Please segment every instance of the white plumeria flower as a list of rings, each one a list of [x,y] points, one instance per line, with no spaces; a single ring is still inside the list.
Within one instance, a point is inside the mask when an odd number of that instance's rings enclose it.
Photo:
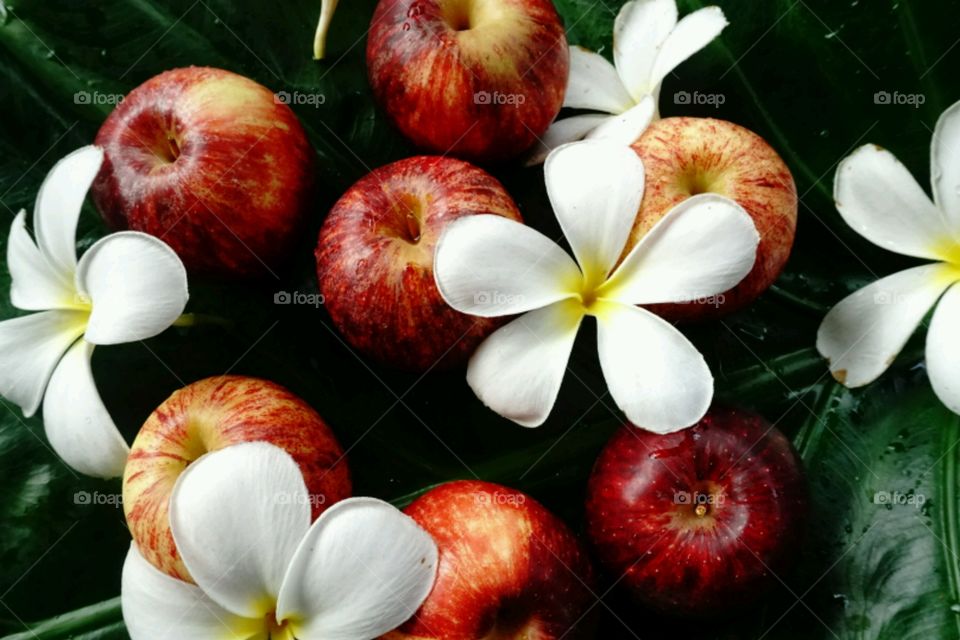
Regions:
[[[232,446],[201,457],[180,476],[170,499],[170,524],[178,550],[196,585],[180,581],[157,570],[131,545],[122,576],[122,610],[132,640],[207,640],[211,638],[265,640],[371,640],[401,625],[420,607],[432,588],[438,564],[438,550],[433,539],[410,518],[385,502],[370,498],[350,498],[330,506],[312,525],[309,495],[298,466],[285,451],[261,441]]]
[[[633,0],[622,7],[615,21],[613,39],[613,53],[615,65],[599,54],[580,47],[571,47],[569,79],[563,106],[604,113],[578,115],[559,120],[552,124],[531,157],[530,162],[541,162],[550,150],[563,144],[587,138],[611,138],[630,145],[638,139],[658,112],[657,105],[663,79],[675,68],[718,36],[728,23],[721,9],[714,6],[704,8],[688,15],[678,22],[678,11],[675,0]]]
[[[35,242],[26,229],[26,211],[21,211],[12,223],[6,257],[11,278],[11,302],[16,308],[39,312],[0,322],[0,395],[19,406],[28,417],[34,414],[42,402],[45,430],[51,446],[71,468],[88,475],[107,478],[122,475],[129,449],[99,397],[91,370],[93,346],[124,343],[149,338],[167,329],[182,313],[188,298],[187,277],[182,262],[169,246],[157,238],[137,232],[122,232],[109,235],[92,245],[77,262],[75,236],[82,203],[103,161],[103,151],[90,145],[62,158],[46,177],[37,197],[33,219]]]
[[[713,379],[702,355],[672,324],[635,305],[692,301],[725,292],[745,277],[754,264],[759,236],[749,215],[736,202],[713,194],[696,195],[675,207],[620,261],[644,193],[644,167],[637,155],[628,147],[610,141],[592,140],[562,146],[547,158],[544,171],[548,196],[577,262],[551,240],[528,226],[496,215],[471,216],[452,222],[441,236],[434,259],[437,287],[448,304],[461,312],[488,317],[524,314],[492,334],[476,351],[469,364],[467,381],[482,401],[502,415],[528,428],[542,424],[555,403],[578,328],[586,315],[597,317],[599,360],[612,397],[633,423],[651,431],[670,432],[692,425],[704,415],[713,397]]]
[[[845,298],[828,313],[818,331],[817,348],[830,362],[831,372],[838,381],[853,389],[875,381],[891,364],[930,309],[936,306],[926,340],[926,366],[934,391],[947,407],[960,414],[960,287],[954,286],[960,279],[960,101],[949,108],[938,121],[932,141],[931,166],[933,202],[907,170],[891,153],[872,144],[860,148],[839,164],[835,182],[835,204],[846,223],[870,242],[898,254],[937,261],[887,276]]]

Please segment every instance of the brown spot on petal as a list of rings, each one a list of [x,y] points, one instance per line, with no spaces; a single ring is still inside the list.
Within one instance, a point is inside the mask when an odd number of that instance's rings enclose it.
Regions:
[[[846,384],[847,375],[848,373],[846,369],[841,369],[832,372],[832,376],[833,376],[835,380],[841,384]]]

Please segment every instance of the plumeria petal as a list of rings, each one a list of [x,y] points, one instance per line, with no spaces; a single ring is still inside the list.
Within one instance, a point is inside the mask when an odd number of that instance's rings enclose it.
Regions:
[[[954,413],[960,413],[960,334],[957,329],[960,325],[960,287],[952,286],[942,297],[933,315],[927,336],[926,349],[926,362],[929,376],[933,389],[942,402]]]
[[[940,116],[933,136],[931,165],[932,187],[935,202],[946,217],[946,222],[956,241],[960,242],[960,101],[950,107]]]
[[[314,41],[314,59],[319,60],[323,59],[326,54],[326,43],[328,31],[338,4],[338,0],[322,0],[320,17],[319,19]]]
[[[840,302],[825,317],[818,331],[817,348],[822,355],[829,360],[831,373],[840,382],[851,388],[863,386],[873,381],[888,368],[927,313],[947,287],[960,278],[956,269],[943,264],[930,264],[909,269],[881,279],[857,291]]]
[[[7,263],[11,278],[10,296],[12,304],[18,308],[28,310],[44,310],[76,306],[79,301],[74,291],[72,278],[67,277],[56,267],[50,264],[27,232],[25,224],[26,212],[21,210],[15,218],[10,231],[7,249]]]
[[[651,73],[650,84],[657,87],[670,72],[717,37],[729,23],[720,7],[710,6],[699,10],[686,16],[677,23],[660,47]]]
[[[66,353],[57,366],[50,380],[43,402],[43,414],[45,431],[52,447],[69,466],[79,472],[93,477],[112,478],[121,476],[129,453],[129,447],[117,429],[98,393],[91,369],[91,359],[94,346],[84,340],[78,340]]]
[[[277,619],[290,619],[294,635],[300,640],[370,640],[397,627],[413,615],[429,594],[435,578],[438,561],[438,549],[433,539],[410,518],[389,504],[372,498],[350,498],[333,505],[314,524],[295,554],[281,591],[277,611]]]
[[[888,250],[905,255],[939,260],[945,258],[941,247],[951,236],[944,224],[941,215],[908,170],[889,152],[874,145],[862,146],[841,162],[837,170],[834,193],[837,208],[846,223],[866,239]]]
[[[598,284],[604,280],[622,253],[637,214],[644,191],[644,168],[641,160],[629,146],[603,140],[590,140],[564,146],[554,151],[546,160],[544,169],[547,192],[554,211],[578,261],[588,283]]]
[[[584,114],[555,121],[538,141],[527,157],[525,164],[531,166],[542,163],[551,151],[565,144],[581,140],[591,131],[605,122],[616,117],[605,114]]]
[[[76,265],[76,230],[83,203],[103,161],[103,152],[99,147],[87,146],[73,152],[59,161],[47,175],[38,193],[34,214],[34,225],[37,243],[49,262],[65,275],[72,275]]]
[[[563,107],[600,111],[612,114],[620,114],[634,106],[635,102],[623,84],[614,66],[604,56],[581,47],[575,46],[570,48],[570,67],[569,80],[563,103]]]
[[[187,278],[185,268],[176,253],[164,242],[152,236],[137,232],[119,232],[107,236],[96,243],[84,254],[77,269],[77,287],[80,293],[88,297],[93,307],[85,338],[96,345],[116,344],[149,338],[168,328],[182,313],[188,298]]]
[[[39,406],[51,375],[64,353],[83,333],[87,313],[79,311],[51,310],[0,322],[0,396],[20,406],[26,416],[32,416]]]
[[[644,429],[659,433],[673,432],[693,425],[707,412],[713,397],[713,378],[703,357],[684,335],[666,321],[640,307],[607,302],[597,315],[598,331],[598,347],[601,365],[611,396],[632,423]]]
[[[437,286],[444,300],[456,310],[478,316],[491,317],[515,314],[544,306],[576,294],[580,273],[570,256],[548,237],[523,224],[497,215],[477,215],[458,219],[446,227],[436,248],[434,272]]]
[[[468,383],[482,402],[501,415],[525,427],[537,427],[546,420],[556,400],[583,313],[579,301],[565,300],[525,314],[496,331],[479,346],[470,361],[467,374]]]
[[[262,622],[236,616],[215,603],[198,587],[163,574],[146,561],[132,544],[123,567],[121,604],[125,624],[132,640],[209,640],[216,637],[225,640],[244,640],[250,638],[263,629]]]
[[[623,145],[628,146],[636,142],[649,126],[656,113],[656,103],[652,96],[646,96],[635,106],[621,114],[607,118],[586,134],[585,139],[605,139],[617,142]]]
[[[615,21],[614,30],[614,57],[616,68],[624,85],[636,102],[654,91],[656,83],[652,82],[652,75],[659,50],[677,23],[678,14],[675,0],[633,0],[622,7]]]
[[[727,291],[741,281],[754,266],[759,235],[749,214],[734,200],[713,194],[701,194],[690,198],[673,208],[640,240],[600,291],[600,297],[630,304],[648,304],[672,302],[691,302]]]
[[[205,455],[189,466],[179,478],[172,494],[170,506],[170,523],[176,545],[191,576],[207,595],[223,607],[238,615],[261,619],[273,609],[291,558],[310,526],[311,512],[307,490],[299,467],[287,453],[272,445],[261,442],[250,442],[229,447]]]

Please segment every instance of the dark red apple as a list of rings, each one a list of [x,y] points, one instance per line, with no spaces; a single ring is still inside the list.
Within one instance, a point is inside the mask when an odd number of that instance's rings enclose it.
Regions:
[[[398,629],[382,637],[386,640],[552,640],[580,638],[589,629],[584,616],[596,599],[591,595],[592,569],[584,549],[567,526],[528,495],[507,487],[479,481],[456,481],[434,488],[404,510],[433,537],[439,548],[438,578],[430,595],[413,617]]]
[[[750,273],[733,289],[709,298],[678,304],[652,305],[652,310],[672,321],[692,321],[715,318],[743,308],[755,300],[775,282],[789,258],[794,240],[798,208],[797,192],[791,172],[777,153],[762,137],[739,125],[718,119],[681,117],[664,119],[653,123],[633,146],[644,163],[646,180],[643,200],[624,255],[672,208],[692,195],[714,193],[737,201],[752,218],[760,237],[755,264]]]
[[[309,209],[314,173],[314,153],[295,114],[267,88],[237,74],[218,69],[193,67],[164,72],[133,90],[105,121],[96,138],[96,144],[105,150],[105,162],[92,188],[93,200],[110,227],[142,231],[160,237],[176,251],[191,272],[234,278],[265,276],[284,264]]]
[[[541,137],[561,109],[569,73],[569,51],[562,22],[550,0],[380,0],[372,21],[367,48],[367,65],[373,92],[399,130],[419,147],[442,154],[451,154],[482,162],[500,161],[519,155]]]
[[[446,224],[458,218],[478,214],[494,214],[522,221],[516,205],[500,183],[486,172],[463,161],[450,158],[421,156],[407,159],[377,169],[351,187],[333,207],[320,232],[316,254],[320,290],[334,324],[354,348],[372,358],[395,367],[416,371],[462,365],[484,338],[502,324],[502,320],[475,317],[457,312],[445,303],[436,287],[433,272],[434,248]]]
[[[649,606],[668,613],[708,615],[731,610],[753,601],[777,580],[798,551],[806,516],[807,491],[798,456],[785,436],[759,416],[740,410],[714,407],[694,428],[662,436],[627,425],[616,433],[600,455],[588,485],[587,514],[589,535],[600,559],[633,595]]]

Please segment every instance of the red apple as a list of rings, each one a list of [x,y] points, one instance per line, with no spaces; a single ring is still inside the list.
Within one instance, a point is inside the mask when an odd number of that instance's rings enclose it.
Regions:
[[[420,147],[438,153],[455,155],[482,162],[500,161],[519,155],[541,137],[561,109],[569,73],[569,51],[562,22],[550,0],[380,0],[372,21],[367,48],[367,66],[374,95],[403,134]]]
[[[796,453],[784,435],[758,416],[740,410],[714,408],[693,428],[662,436],[627,425],[616,433],[600,455],[589,482],[586,510],[589,535],[600,559],[637,599],[656,609],[675,614],[715,614],[747,604],[771,587],[793,558],[801,541],[807,502],[806,485]]]
[[[176,549],[168,519],[169,500],[176,482],[187,466],[206,453],[244,442],[263,441],[284,449],[300,466],[308,489],[314,519],[329,506],[351,495],[350,477],[344,453],[333,433],[318,414],[302,400],[279,385],[260,379],[237,376],[219,376],[195,382],[175,392],[150,415],[136,438],[126,465],[123,481],[123,501],[127,524],[140,551],[154,566],[173,577],[189,581],[190,576]]]
[[[580,637],[585,628],[584,615],[595,601],[591,593],[592,571],[588,558],[575,536],[562,522],[529,496],[504,486],[478,481],[456,481],[439,486],[416,500],[404,511],[433,537],[439,548],[439,564],[436,584],[424,604],[407,623],[382,638],[389,640],[554,640]]]
[[[316,254],[320,291],[334,323],[354,348],[378,361],[407,370],[424,371],[434,367],[452,367],[463,363],[485,337],[502,324],[502,320],[479,318],[457,312],[445,303],[435,285],[433,272],[434,248],[445,226],[454,219],[477,214],[495,214],[522,221],[514,201],[497,180],[484,171],[465,162],[449,158],[424,156],[407,159],[377,169],[351,187],[334,206],[321,229]]]
[[[96,144],[105,150],[105,161],[92,189],[93,199],[109,226],[142,231],[160,237],[176,251],[191,272],[231,277],[262,277],[278,267],[288,255],[310,205],[314,153],[295,114],[268,89],[245,77],[218,69],[191,67],[162,73],[132,91],[107,119],[96,137]]]
[[[754,269],[734,288],[710,299],[670,305],[653,305],[651,309],[667,319],[688,321],[719,317],[745,307],[772,285],[781,272],[791,252],[795,233],[798,203],[796,188],[790,170],[772,147],[756,134],[736,124],[714,118],[665,118],[653,123],[633,146],[644,163],[646,175],[644,197],[624,255],[673,207],[694,194],[715,193],[735,200],[750,214],[760,235]]]

